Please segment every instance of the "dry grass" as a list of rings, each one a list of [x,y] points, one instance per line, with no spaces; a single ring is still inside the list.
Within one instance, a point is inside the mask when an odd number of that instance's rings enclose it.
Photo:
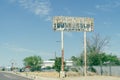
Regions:
[[[65,78],[61,79],[59,77],[59,73],[57,72],[27,72],[27,76],[31,76],[34,77],[34,76],[39,77],[34,80],[120,80],[120,77],[108,76],[98,76],[98,75],[83,77],[85,76],[80,76],[80,74],[72,73],[67,73],[69,76]],[[26,75],[26,72],[22,73],[22,74]]]
[[[59,73],[57,72],[27,72],[28,77],[30,75],[43,77],[52,77],[59,78]],[[26,72],[23,73],[26,74]]]
[[[86,77],[83,76],[79,77],[69,77],[63,80],[120,80],[120,77],[107,76],[88,76]]]

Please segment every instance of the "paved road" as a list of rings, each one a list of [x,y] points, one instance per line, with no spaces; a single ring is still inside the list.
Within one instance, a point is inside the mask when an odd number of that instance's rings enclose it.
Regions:
[[[30,79],[23,77],[15,75],[15,74],[3,72],[0,72],[0,80],[33,80],[31,79]]]

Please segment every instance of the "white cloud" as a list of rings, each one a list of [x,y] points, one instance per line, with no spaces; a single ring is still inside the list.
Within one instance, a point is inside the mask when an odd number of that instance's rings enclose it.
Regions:
[[[36,15],[43,17],[48,17],[50,13],[51,9],[51,5],[49,0],[10,0],[11,2],[16,3],[17,3],[25,9],[26,9],[32,12]]]
[[[14,47],[11,47],[11,50],[18,52],[27,52],[34,53],[36,51],[32,50],[23,48]]]
[[[120,7],[120,0],[108,0],[107,3],[103,4],[99,4],[95,6],[97,8],[95,9],[99,9],[105,11],[111,11],[112,9]]]
[[[21,53],[19,54],[24,53],[29,53],[35,55],[40,55],[42,58],[47,59],[54,58],[54,54],[51,52],[42,51],[30,49],[17,46],[12,44],[12,45],[8,43],[5,43],[1,45],[0,46],[1,47],[9,51],[12,51],[14,53],[18,53],[16,54]],[[48,58],[48,56],[49,56],[49,57]]]
[[[19,53],[20,52],[24,52],[35,53],[37,51],[33,50],[24,48],[18,47],[14,45],[11,45],[7,43],[6,43],[2,45],[4,46],[3,47],[9,50]]]

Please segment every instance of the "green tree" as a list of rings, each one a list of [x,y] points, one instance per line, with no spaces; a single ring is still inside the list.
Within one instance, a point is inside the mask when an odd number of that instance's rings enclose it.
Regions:
[[[61,57],[56,57],[54,65],[54,69],[59,72],[60,72],[61,68],[61,62],[62,64]]]
[[[71,58],[72,62],[73,60],[73,65],[76,66],[83,66],[83,61],[84,63],[83,58],[83,54],[81,54],[81,55],[77,57],[73,56]]]
[[[107,61],[112,65],[120,65],[120,61],[117,56],[113,55],[111,54],[113,53],[106,55],[106,63]]]
[[[61,57],[56,57],[55,62],[53,68],[58,72],[62,71],[61,70],[61,66],[62,62]],[[65,61],[64,63],[64,69],[65,67]]]
[[[101,76],[103,71],[102,70],[102,65],[103,63],[102,58],[103,54],[102,56],[101,54],[105,48],[108,44],[109,43],[109,39],[107,37],[103,38],[99,36],[101,35],[98,34],[93,36],[92,35],[91,40],[90,38],[87,42],[87,48],[88,58],[87,56],[88,60],[88,64],[91,68],[93,65],[97,65],[100,64],[101,74]]]
[[[39,71],[41,67],[42,61],[41,57],[39,56],[29,56],[31,57],[27,57],[23,60],[24,62],[25,67],[26,66],[30,66],[30,70],[33,71]]]
[[[120,62],[117,56],[109,54],[103,53],[97,54],[93,53],[89,53],[91,54],[88,54],[88,58],[89,62],[88,60],[89,64],[88,62],[89,66],[92,65],[90,66],[96,65],[97,66],[101,64],[105,64],[103,63],[108,62],[110,63],[111,61],[112,65],[120,65]]]
[[[102,57],[104,56],[105,57],[103,53],[101,56],[101,54],[106,46],[108,45],[109,41],[107,37],[103,38],[99,36],[101,35],[98,34],[91,37],[91,38],[87,40],[87,65],[91,67],[91,69],[93,65],[100,65],[101,63],[101,69],[102,67]],[[77,64],[81,65],[84,64],[84,53],[83,53],[79,56],[81,57],[74,58],[76,57],[73,57],[73,61]]]

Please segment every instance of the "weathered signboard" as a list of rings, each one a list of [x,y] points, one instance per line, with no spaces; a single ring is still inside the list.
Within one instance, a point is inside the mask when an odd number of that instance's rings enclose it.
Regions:
[[[87,31],[93,31],[94,23],[94,19],[93,18],[83,17],[71,17],[59,16],[55,16],[53,19],[53,29],[56,31],[62,31],[60,30],[67,31],[84,31],[82,32]]]

